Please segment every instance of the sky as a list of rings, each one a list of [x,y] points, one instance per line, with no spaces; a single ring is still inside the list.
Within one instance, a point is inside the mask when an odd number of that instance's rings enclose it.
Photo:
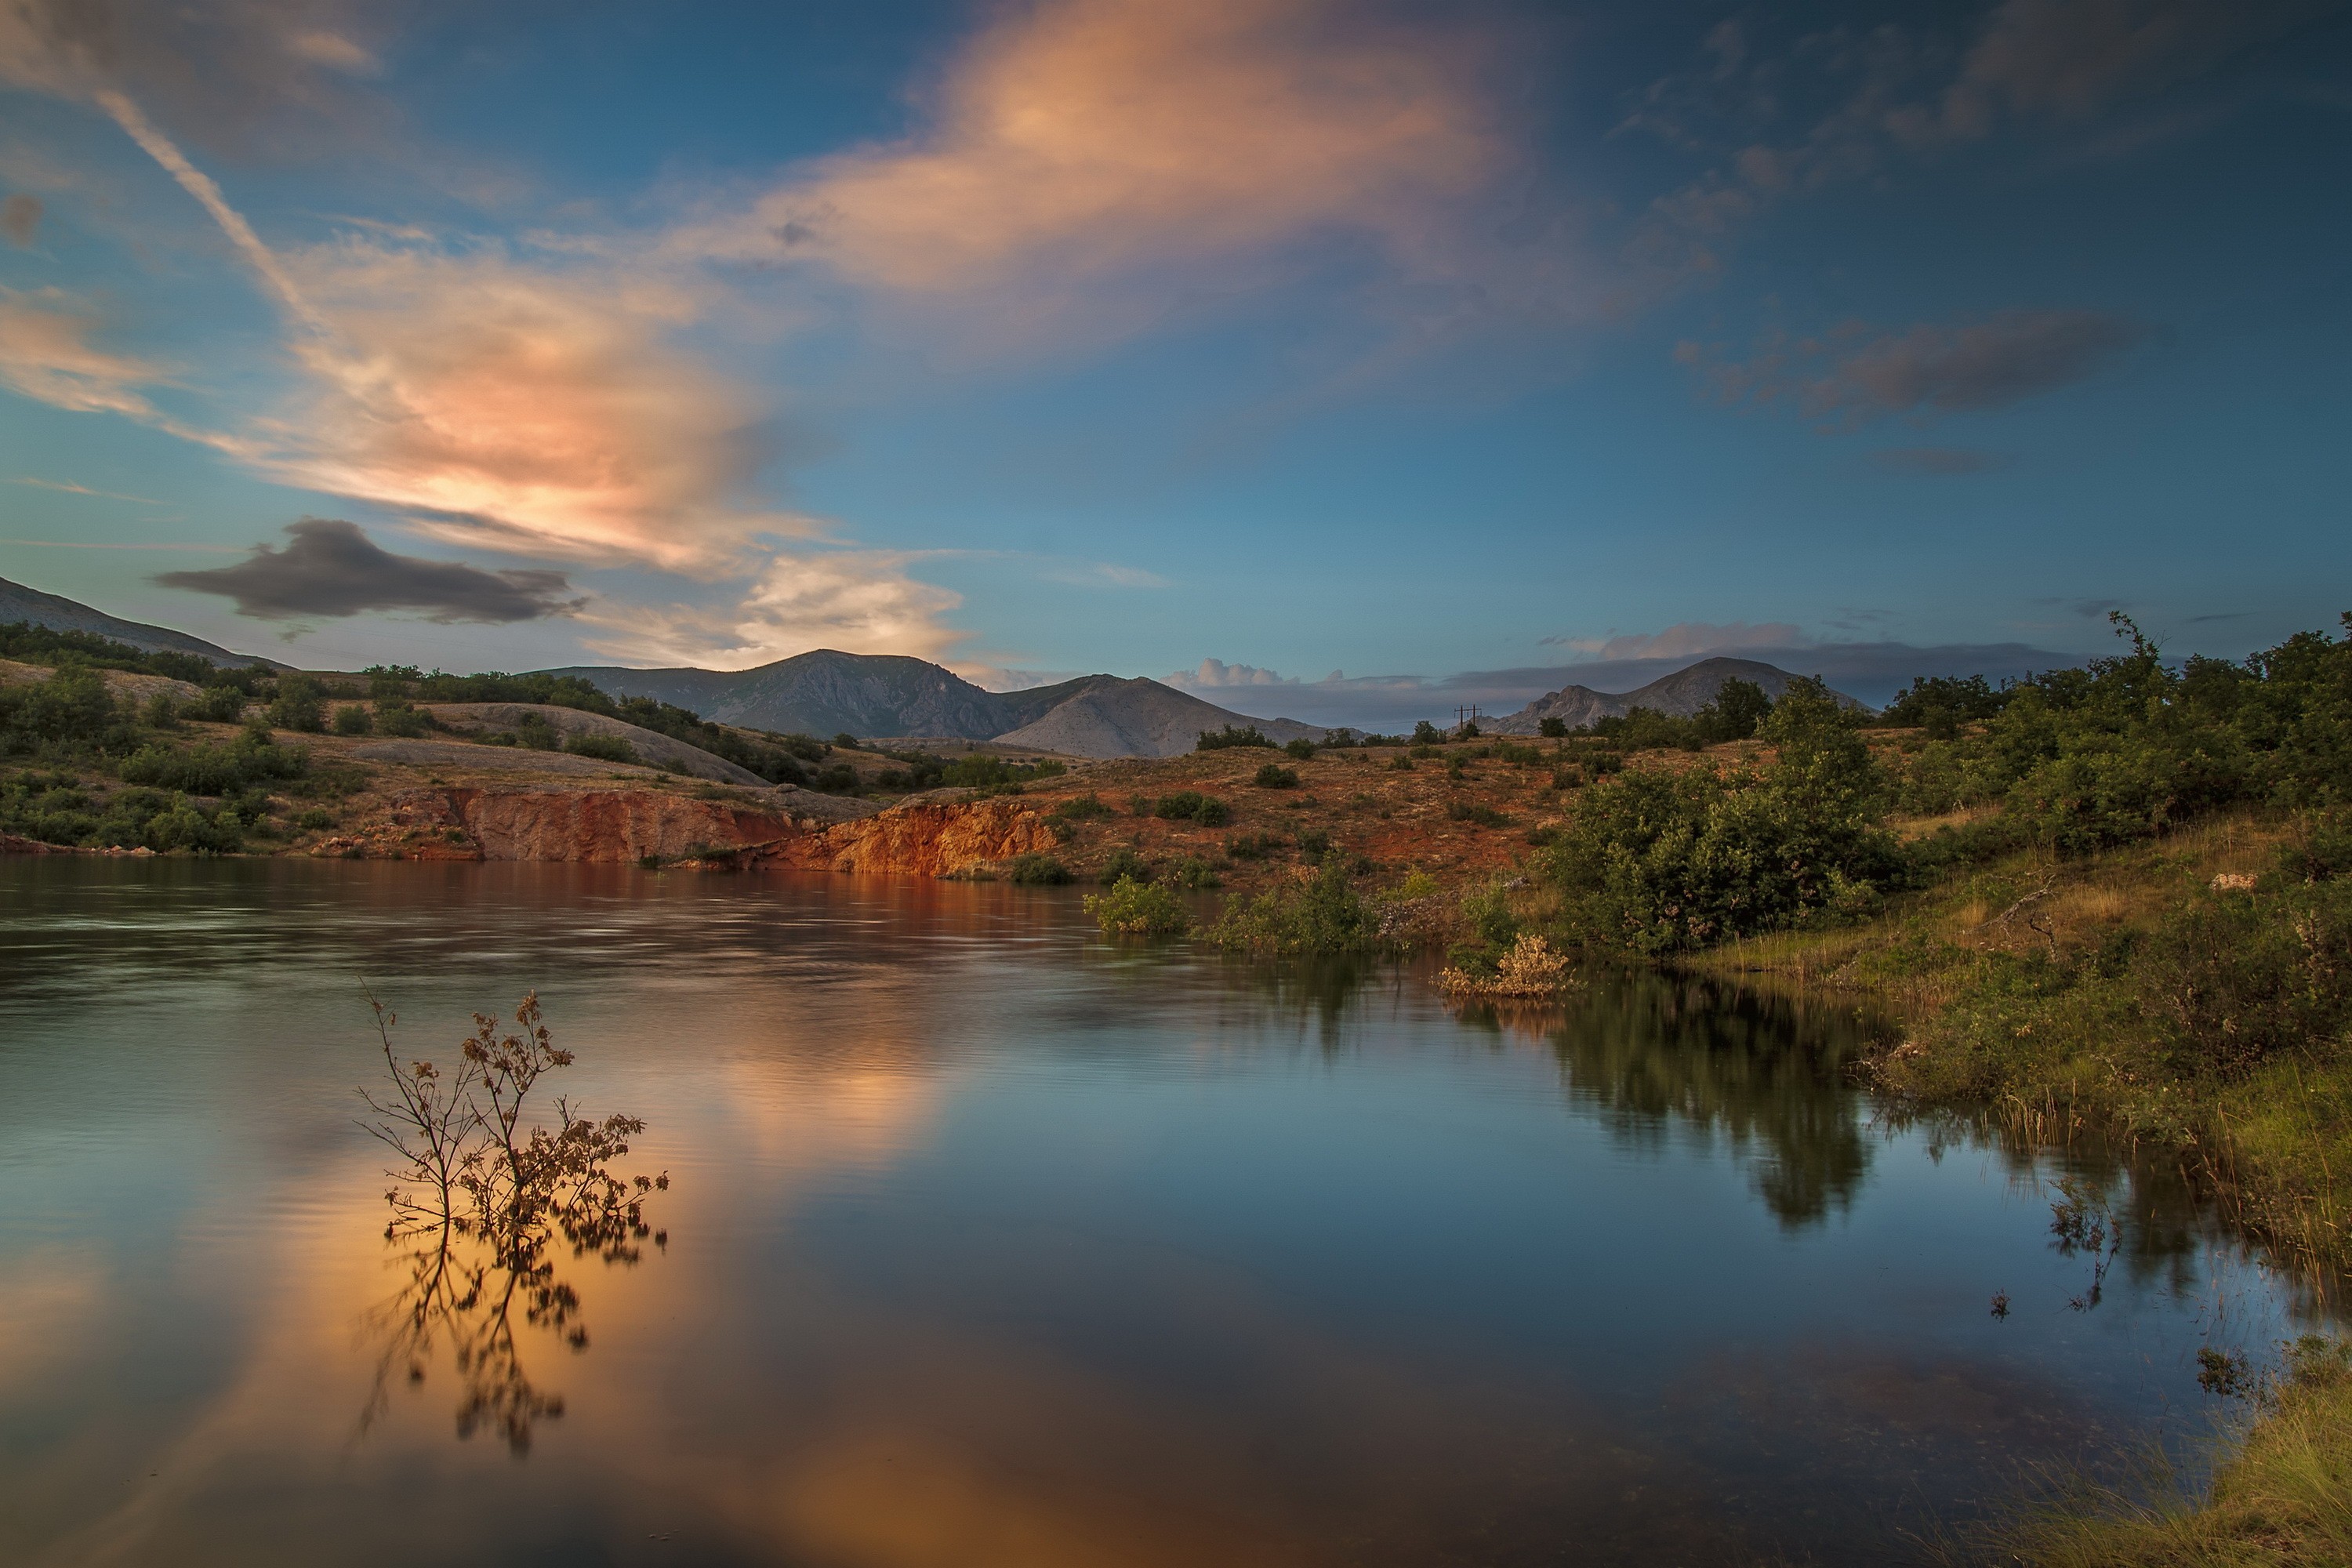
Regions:
[[[529,668],[583,662],[744,668],[817,647],[919,655],[997,689],[1099,671],[1167,679],[1244,711],[1358,722],[1517,702],[1570,679],[1620,691],[1702,653],[1760,656],[1877,700],[1916,672],[2018,673],[2106,651],[2119,608],[2176,652],[2240,656],[2350,608],[2352,7],[2322,0],[2032,0],[1873,6],[1161,0],[835,5],[305,0],[0,0],[0,576],[311,668]]]

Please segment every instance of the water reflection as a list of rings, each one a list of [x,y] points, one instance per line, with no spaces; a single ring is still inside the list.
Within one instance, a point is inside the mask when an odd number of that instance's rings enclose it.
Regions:
[[[1060,889],[646,874],[625,867],[40,863],[0,868],[0,1562],[823,1562],[852,1568],[1223,1562],[1295,1565],[1788,1560],[1876,1564],[2015,1482],[2019,1467],[2197,1406],[2197,1359],[2225,1293],[2242,1339],[2268,1337],[2267,1289],[2178,1175],[2089,1148],[2061,1155],[1875,1104],[1846,1070],[1872,1030],[1850,1011],[1643,974],[1594,977],[1561,1009],[1450,1013],[1417,973],[1388,966],[1275,967],[1101,942]],[[484,998],[544,989],[584,1100],[646,1118],[631,1158],[680,1175],[657,1209],[677,1243],[501,1249],[423,1203],[425,1224],[385,1246],[381,1152],[352,1123],[351,1086],[369,1070],[361,974],[439,1035]],[[2097,1185],[2123,1248],[2085,1312],[2086,1259],[2054,1249],[2047,1185],[2062,1174]],[[481,1448],[523,1436],[530,1463],[483,1465]]]
[[[509,1032],[484,1014],[446,1064],[406,1057],[394,1044],[397,1016],[369,996],[384,1068],[376,1088],[362,1090],[367,1132],[392,1155],[384,1238],[404,1279],[394,1298],[367,1315],[383,1341],[361,1427],[362,1434],[384,1413],[395,1373],[413,1388],[426,1382],[428,1366],[446,1347],[462,1384],[455,1427],[462,1439],[487,1424],[518,1454],[528,1452],[536,1423],[563,1415],[563,1397],[539,1390],[525,1368],[519,1329],[536,1331],[577,1354],[590,1342],[576,1289],[557,1275],[559,1255],[634,1267],[646,1240],[666,1248],[667,1232],[652,1230],[643,1212],[649,1196],[668,1187],[668,1175],[625,1177],[614,1168],[646,1123],[619,1112],[597,1121],[577,1114],[567,1097],[554,1100],[555,1129],[534,1125],[532,1098],[541,1080],[574,1063],[573,1054],[556,1046],[534,993],[517,1008]]]
[[[1756,1192],[1784,1227],[1796,1229],[1847,1209],[1866,1181],[1873,1157],[1866,1101],[1853,1081],[1853,1067],[1886,1026],[1851,1005],[1762,994],[1701,977],[1596,968],[1558,1005],[1471,1002],[1456,1011],[1463,1024],[1498,1037],[1538,1044],[1556,1057],[1565,1094],[1627,1145],[1660,1154],[1675,1135],[1719,1141],[1750,1171]]]

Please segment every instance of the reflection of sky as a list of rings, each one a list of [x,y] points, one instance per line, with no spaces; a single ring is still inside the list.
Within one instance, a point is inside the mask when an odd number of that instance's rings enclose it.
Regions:
[[[1634,1062],[1578,1047],[1628,1036],[1607,1020],[1500,1035],[1454,1023],[1415,982],[1385,975],[1343,1002],[1217,962],[1121,954],[1085,937],[1070,900],[1013,889],[664,876],[597,868],[297,865],[205,868],[16,862],[0,953],[0,1169],[18,1200],[0,1220],[1,1557],[35,1562],[170,1562],[410,1558],[508,1562],[535,1551],[628,1561],[814,1560],[881,1564],[1534,1560],[1574,1540],[1595,1560],[1752,1546],[1871,1561],[1873,1534],[1998,1485],[2011,1465],[2158,1416],[2194,1430],[2198,1334],[2257,1346],[2284,1330],[2246,1270],[2115,1271],[2096,1312],[2067,1311],[2087,1268],[2046,1247],[2047,1201],[1995,1153],[1869,1128],[1849,1199],[1791,1223],[1759,1184],[1797,1126],[1853,1132],[1866,1110],[1832,1074],[1744,1091],[1772,1037],[1832,1053],[1836,1040],[1764,1009],[1710,1028],[1704,1064],[1660,1049],[1642,1078],[1684,1089],[1654,1114],[1620,1092]],[[656,1210],[673,1242],[635,1269],[564,1261],[592,1338],[585,1354],[524,1333],[533,1380],[567,1401],[525,1460],[453,1436],[451,1369],[437,1365],[360,1439],[373,1352],[362,1316],[388,1292],[374,1157],[350,1121],[371,1043],[350,977],[360,971],[402,1011],[409,1052],[537,981],[589,1109],[628,1108],[653,1123],[633,1160],[677,1178]]]

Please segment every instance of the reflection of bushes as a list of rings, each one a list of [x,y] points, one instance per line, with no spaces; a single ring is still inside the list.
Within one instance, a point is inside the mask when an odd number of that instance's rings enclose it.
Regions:
[[[445,1342],[463,1381],[455,1415],[460,1437],[494,1427],[516,1452],[527,1451],[536,1422],[563,1415],[563,1399],[537,1389],[525,1368],[519,1329],[542,1328],[575,1352],[588,1344],[578,1293],[556,1275],[556,1241],[610,1264],[635,1264],[646,1238],[665,1247],[667,1236],[648,1226],[643,1211],[652,1194],[667,1186],[667,1176],[623,1178],[613,1167],[646,1123],[625,1114],[586,1120],[558,1098],[553,1129],[533,1123],[531,1099],[543,1078],[574,1060],[553,1044],[534,996],[527,996],[514,1016],[520,1031],[500,1035],[499,1022],[479,1015],[453,1067],[399,1059],[393,1044],[394,1014],[375,1006],[386,1084],[362,1096],[374,1117],[367,1128],[393,1154],[385,1238],[400,1250],[408,1276],[400,1292],[374,1314],[384,1336],[363,1429],[384,1410],[394,1377],[418,1386]]]

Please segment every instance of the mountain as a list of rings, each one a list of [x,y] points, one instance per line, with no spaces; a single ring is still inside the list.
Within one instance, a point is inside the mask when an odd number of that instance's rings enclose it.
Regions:
[[[1679,717],[1689,717],[1712,701],[1725,681],[1736,679],[1753,682],[1776,700],[1798,677],[1768,663],[1717,656],[1707,658],[1628,692],[1609,695],[1580,685],[1570,685],[1535,700],[1525,708],[1486,726],[1496,733],[1530,734],[1538,732],[1540,720],[1557,717],[1571,730],[1588,726],[1601,717],[1622,716],[1639,706]],[[1843,704],[1859,709],[1863,704],[1843,693],[1832,693]]]
[[[1193,751],[1199,733],[1230,725],[1255,726],[1277,744],[1296,738],[1320,739],[1326,731],[1293,721],[1255,719],[1225,710],[1151,679],[1095,676],[1076,683],[1080,688],[1029,723],[994,738],[1003,742],[1084,756],[1168,756]]]
[[[765,730],[827,736],[845,731],[864,738],[922,737],[991,740],[1087,756],[1170,755],[1192,750],[1201,731],[1254,724],[1276,742],[1322,735],[1322,729],[1286,720],[1258,720],[1196,699],[1154,680],[1098,675],[1013,692],[990,692],[927,660],[899,656],[860,656],[822,649],[742,671],[572,667],[541,673],[583,679],[614,697],[643,696],[688,708],[708,719]]]
[[[0,578],[0,625],[23,622],[57,630],[81,631],[106,637],[148,652],[171,652],[197,656],[226,668],[257,665],[280,669],[290,668],[267,658],[237,654],[192,636],[163,627],[121,619],[84,605]]]

